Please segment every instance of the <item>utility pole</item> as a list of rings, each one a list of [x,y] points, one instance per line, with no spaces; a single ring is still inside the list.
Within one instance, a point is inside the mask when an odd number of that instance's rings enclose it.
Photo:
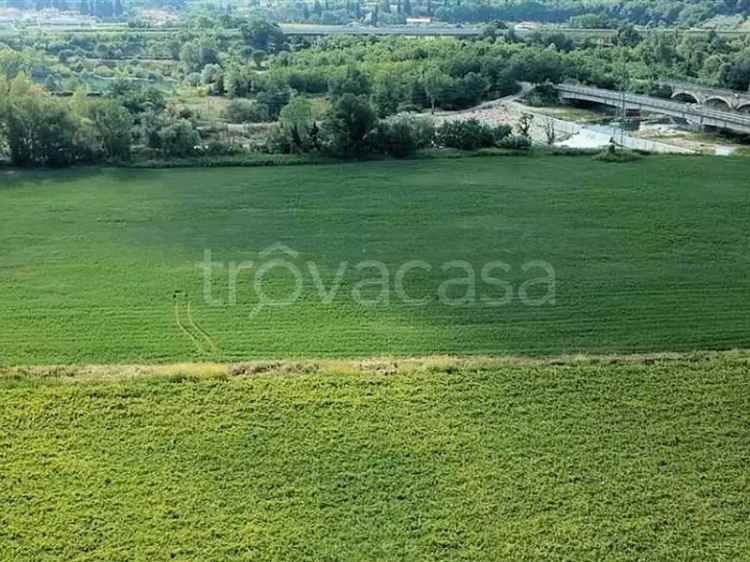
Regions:
[[[625,126],[627,119],[627,92],[629,88],[630,80],[624,53],[622,54],[622,73],[620,82],[621,94],[621,106],[622,114],[620,128],[620,145],[624,146]]]

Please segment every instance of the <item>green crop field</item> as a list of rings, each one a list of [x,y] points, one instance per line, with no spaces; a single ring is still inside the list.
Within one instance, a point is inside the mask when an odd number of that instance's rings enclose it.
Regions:
[[[582,157],[539,156],[453,159],[271,168],[151,170],[101,169],[53,171],[0,170],[0,364],[143,363],[183,361],[235,361],[247,358],[451,354],[553,355],[578,352],[593,353],[712,350],[750,347],[750,162],[742,159],[651,157],[630,164],[609,164]],[[208,254],[216,265],[202,269],[199,265]],[[486,280],[487,266],[496,282]]]
[[[350,370],[312,364],[287,374],[114,378],[73,382],[25,376],[0,378],[0,561],[168,560],[343,561],[665,561],[749,560],[750,549],[750,398],[747,387],[750,359],[740,353],[651,363],[540,365],[493,365],[491,360],[416,365],[394,374],[386,361]]]

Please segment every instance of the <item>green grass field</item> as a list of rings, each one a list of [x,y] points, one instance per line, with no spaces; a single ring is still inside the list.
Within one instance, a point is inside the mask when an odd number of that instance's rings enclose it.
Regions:
[[[167,560],[346,561],[672,561],[750,561],[750,399],[746,389],[750,364],[747,354],[641,364],[496,365],[489,361],[417,365],[389,375],[389,363],[328,371],[326,364],[296,367],[299,374],[240,376],[113,378],[74,382],[25,376],[0,378],[0,560],[155,561]]]
[[[553,355],[577,352],[595,353],[708,350],[750,347],[750,162],[740,159],[651,157],[629,164],[606,164],[583,157],[540,156],[476,158],[251,169],[0,171],[0,364],[138,363],[332,356],[459,354]],[[260,254],[277,243],[297,253],[290,259],[303,275],[300,295],[293,306],[257,308],[262,296],[255,289],[255,275],[280,253]],[[442,282],[469,274],[460,269],[440,270],[450,260],[464,260],[476,272],[476,297],[461,305],[448,305],[439,296]],[[554,269],[554,301],[531,307],[520,300],[520,287],[546,272],[521,268],[532,260],[544,260]],[[367,305],[353,299],[358,284],[381,277],[379,270],[354,268],[367,260],[377,260],[387,268],[389,300]],[[260,276],[264,302],[289,298],[298,284],[286,270],[275,268]],[[510,285],[512,300],[503,306],[490,306],[480,299],[507,296],[504,289],[482,283],[481,268],[498,259],[510,269],[498,275]],[[422,260],[432,271],[410,270],[404,281],[405,292],[422,304],[408,304],[395,293],[397,269],[408,260]],[[207,250],[226,267],[212,270],[211,298],[222,302],[216,307],[204,299],[204,280],[198,264]],[[236,302],[231,300],[229,262],[255,261],[255,267],[237,273]],[[342,267],[338,292],[323,303],[316,282],[329,290]],[[549,284],[529,288],[529,297],[550,296]],[[466,287],[454,286],[445,292],[451,299],[467,294]],[[370,286],[361,293],[374,301],[383,287]]]

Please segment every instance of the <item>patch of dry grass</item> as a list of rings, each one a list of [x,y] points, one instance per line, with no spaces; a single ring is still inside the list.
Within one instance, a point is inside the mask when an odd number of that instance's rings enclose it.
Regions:
[[[409,358],[388,356],[357,359],[267,360],[226,363],[206,362],[185,362],[165,364],[77,365],[20,366],[0,368],[0,379],[31,379],[54,380],[72,383],[118,381],[146,378],[165,378],[182,377],[196,379],[223,379],[228,378],[316,374],[329,375],[402,375],[420,373],[447,373],[481,371],[510,367],[589,366],[604,365],[647,365],[686,362],[728,361],[734,364],[743,363],[750,365],[750,350],[735,350],[722,352],[711,352],[599,355],[577,354],[540,358],[509,356],[463,356],[435,355]]]

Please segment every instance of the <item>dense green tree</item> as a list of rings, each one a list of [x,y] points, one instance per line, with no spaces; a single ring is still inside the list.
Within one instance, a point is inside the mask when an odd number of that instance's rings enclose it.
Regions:
[[[42,94],[34,95],[12,96],[3,104],[0,121],[12,162],[18,166],[32,166],[37,165],[62,166],[74,162],[78,152],[75,142],[75,138],[78,125],[70,112],[65,109],[59,101]]]
[[[204,66],[211,64],[220,64],[219,56],[217,48],[213,42],[207,39],[199,41],[187,42],[181,47],[179,58],[186,72],[200,72]]]
[[[261,104],[247,100],[241,99],[235,99],[229,103],[222,113],[223,118],[232,123],[247,123],[264,122],[269,120],[269,116],[267,107]]]
[[[495,146],[496,140],[496,134],[492,127],[482,123],[476,119],[461,120],[447,121],[436,130],[436,141],[440,146],[465,150],[475,150],[479,148]],[[506,129],[503,129],[504,134],[508,134]]]
[[[635,47],[642,41],[642,37],[632,24],[627,24],[618,29],[616,37],[617,44],[627,47]]]
[[[269,53],[273,53],[286,48],[286,38],[279,26],[264,20],[256,19],[248,23],[244,24],[239,28],[244,42],[255,49]]]
[[[309,101],[300,96],[295,96],[280,112],[279,119],[283,129],[289,134],[292,146],[298,151],[302,151],[309,137],[309,131],[313,122],[312,107]]]
[[[158,133],[159,141],[159,149],[163,156],[168,157],[185,157],[193,155],[195,153],[200,142],[200,136],[191,123],[185,119],[179,119],[173,122],[168,123],[161,128]]]
[[[367,152],[367,138],[378,120],[366,97],[345,93],[336,103],[325,119],[324,126],[329,138],[330,147],[333,152],[342,156],[359,156]]]
[[[265,51],[261,50],[254,50],[252,54],[252,58],[257,70],[262,70],[262,66],[265,59],[267,55]]]
[[[750,48],[745,53],[745,57],[739,58],[736,62],[725,64],[720,70],[720,75],[722,84],[729,88],[746,92],[750,90]]]
[[[406,100],[407,93],[403,82],[400,76],[394,72],[389,72],[380,76],[376,79],[373,91],[372,100],[379,117],[384,117],[394,114],[398,111],[399,105]]]
[[[329,82],[329,91],[332,96],[337,97],[348,93],[356,96],[361,95],[369,95],[371,90],[371,83],[366,73],[356,66],[351,65],[347,67],[344,75],[340,77],[333,77]]]
[[[449,100],[452,96],[456,86],[456,81],[437,67],[432,67],[426,72],[422,78],[422,82],[424,85],[424,89],[429,99],[431,110],[433,114],[437,106]]]
[[[130,158],[131,142],[131,132],[133,128],[133,119],[128,111],[114,99],[105,99],[93,102],[88,113],[101,144],[105,157],[112,159],[124,160]]]
[[[273,81],[265,85],[262,90],[256,96],[258,103],[265,105],[268,109],[269,115],[271,119],[277,119],[282,108],[289,103],[291,95],[290,89],[284,84],[280,82]]]
[[[417,149],[417,141],[415,128],[409,120],[403,119],[398,119],[393,121],[382,121],[378,123],[372,134],[373,138],[372,144],[374,149],[380,152],[387,154],[396,158],[404,158],[414,153]]]
[[[111,91],[111,95],[119,100],[122,105],[133,115],[141,114],[149,110],[159,112],[163,110],[166,106],[166,102],[164,94],[158,89],[151,87],[146,87],[128,80],[117,80],[112,84]]]
[[[562,58],[556,51],[548,49],[524,49],[513,56],[514,72],[516,77],[520,80],[524,80],[532,83],[539,84],[548,81],[555,83],[560,82],[565,74],[565,70]]]

